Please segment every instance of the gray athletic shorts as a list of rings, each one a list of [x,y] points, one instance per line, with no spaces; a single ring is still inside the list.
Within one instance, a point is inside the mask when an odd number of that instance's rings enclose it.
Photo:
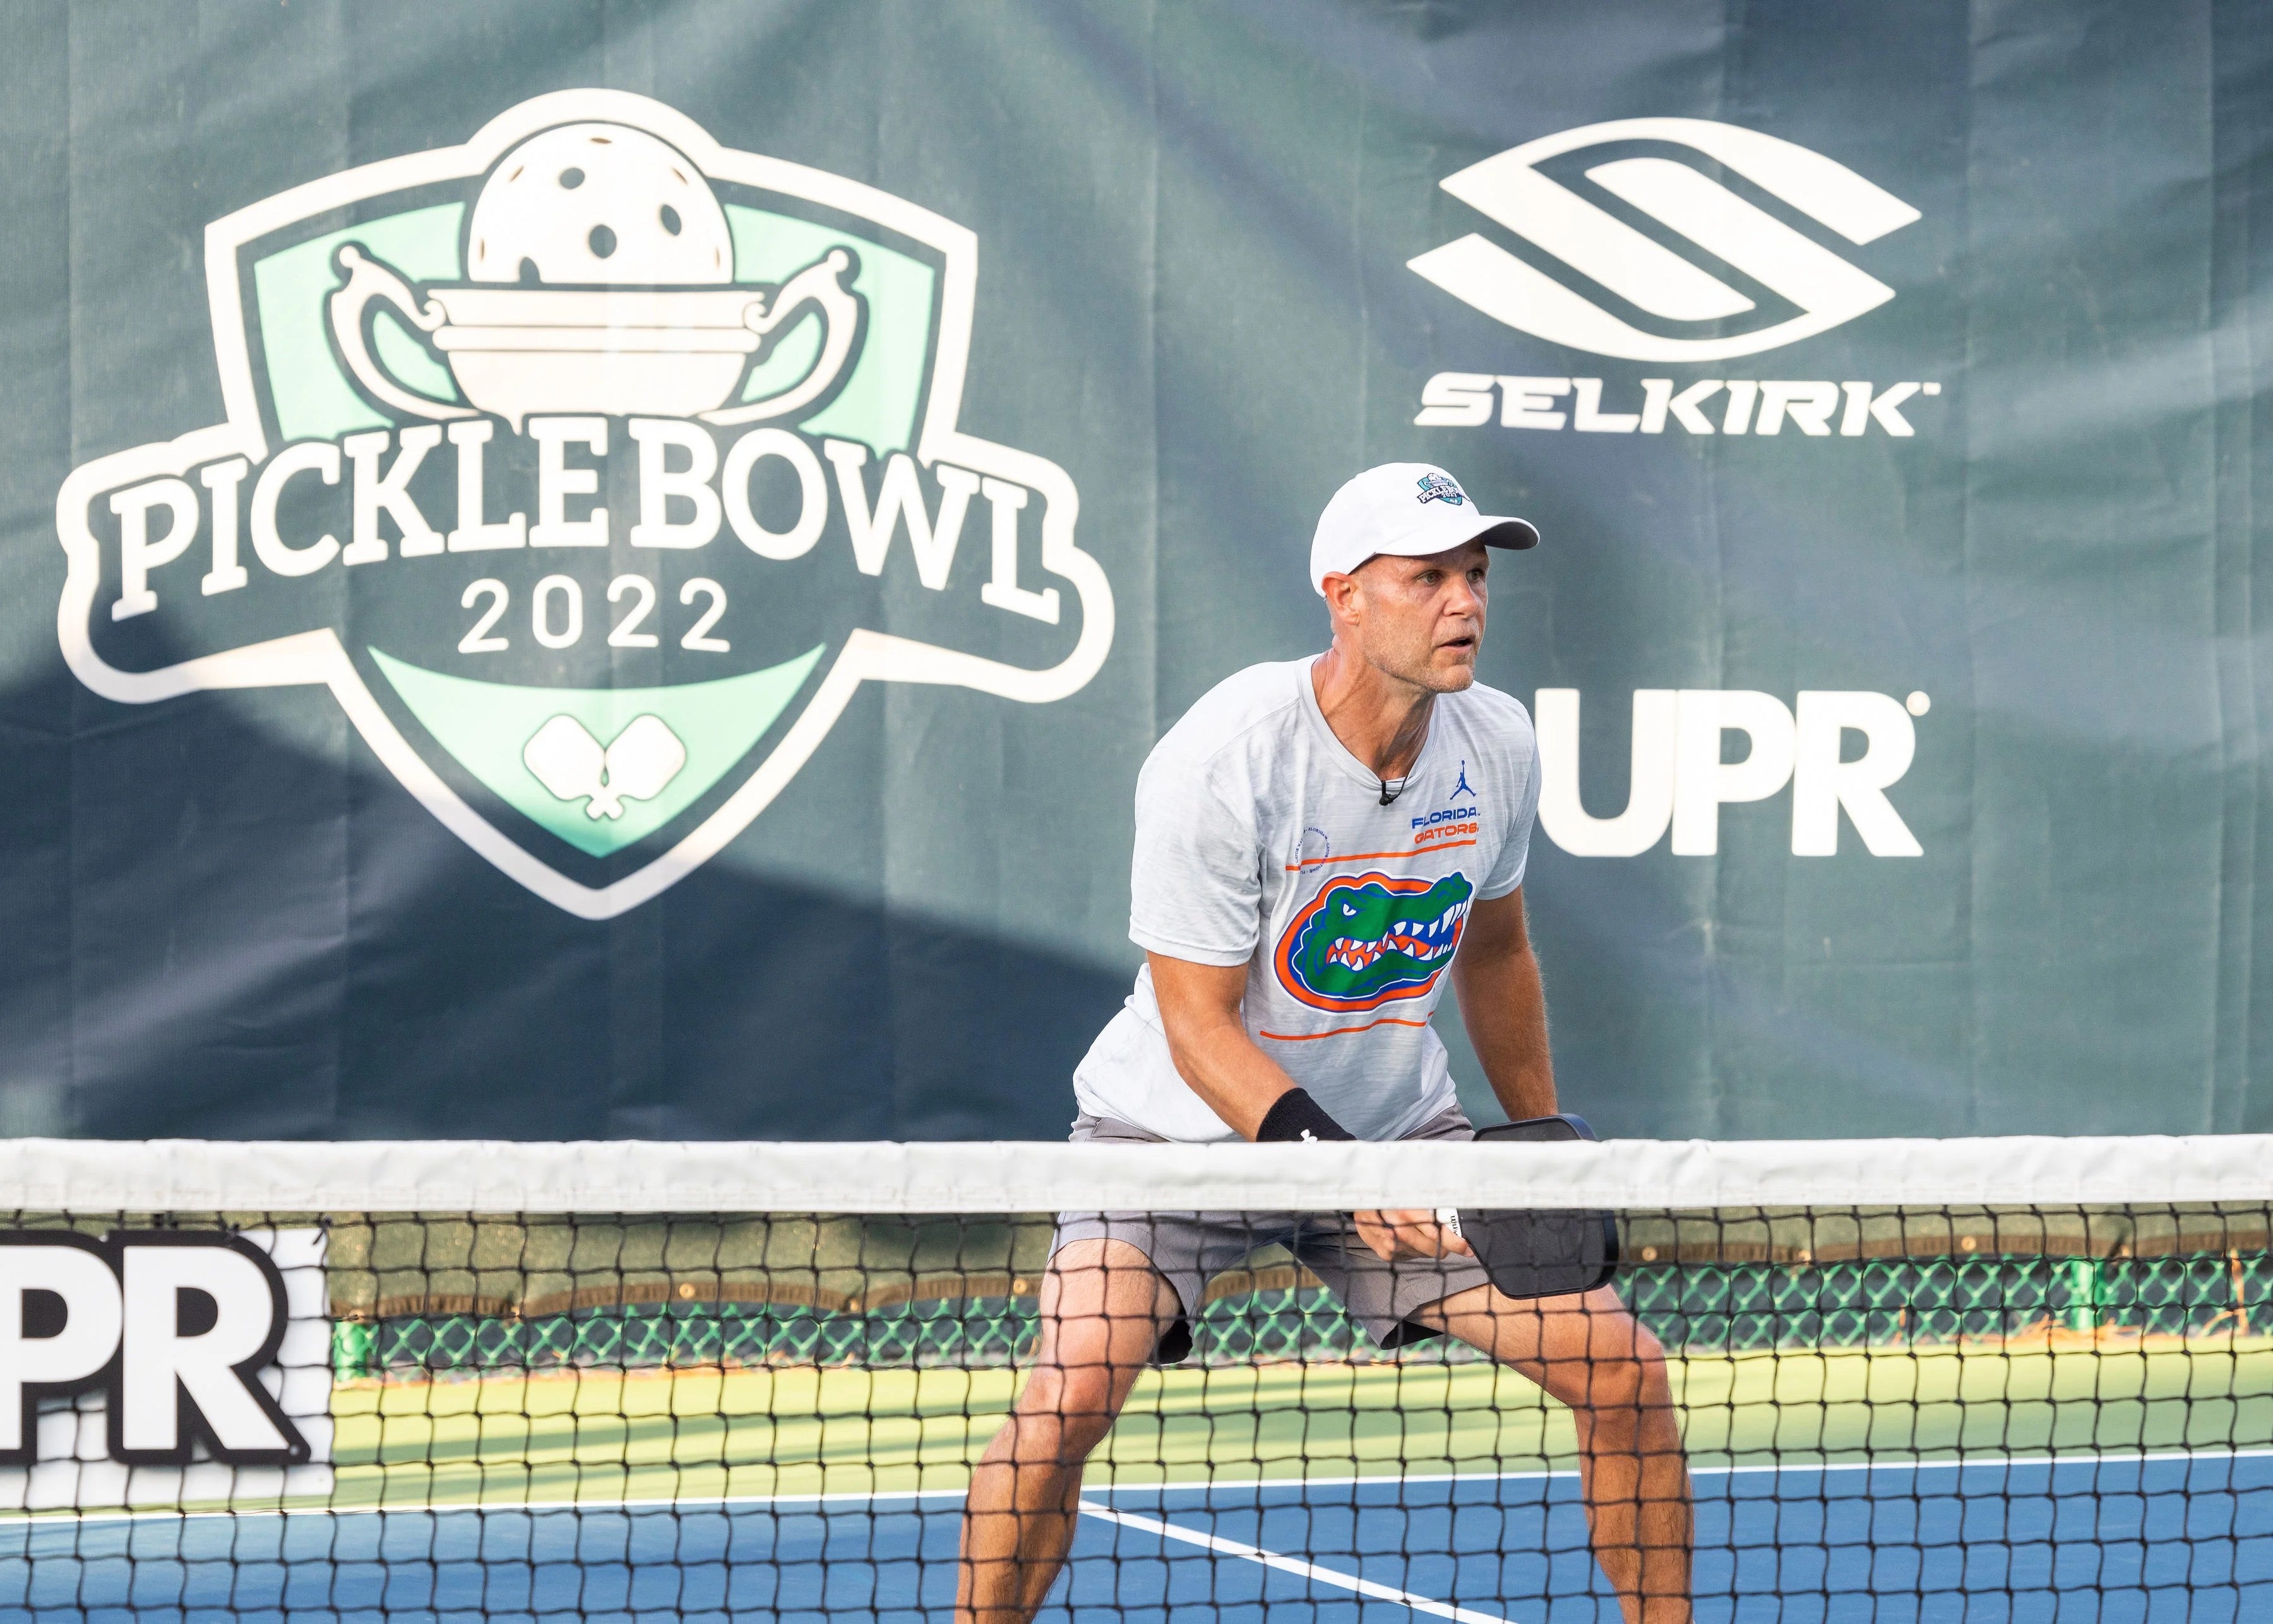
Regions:
[[[1283,1245],[1335,1295],[1379,1345],[1388,1349],[1440,1335],[1410,1322],[1410,1314],[1451,1296],[1489,1282],[1480,1264],[1467,1256],[1382,1261],[1359,1237],[1346,1214],[1289,1213],[1166,1214],[1072,1211],[1059,1214],[1052,1253],[1076,1241],[1114,1238],[1136,1246],[1174,1288],[1187,1319],[1199,1312],[1207,1280],[1238,1265],[1249,1253],[1274,1244]],[[1167,1142],[1123,1122],[1083,1115],[1069,1137],[1075,1142]],[[1472,1124],[1458,1108],[1451,1108],[1406,1137],[1411,1139],[1467,1140],[1474,1137]],[[1182,1322],[1161,1338],[1160,1358],[1172,1363],[1189,1344],[1189,1327]]]

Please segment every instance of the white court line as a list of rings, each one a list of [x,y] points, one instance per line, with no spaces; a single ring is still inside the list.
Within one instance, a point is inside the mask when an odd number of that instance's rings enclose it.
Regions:
[[[1511,1624],[1499,1615],[1464,1608],[1221,1537],[1082,1500],[1078,1507],[1082,1514],[1128,1526],[1166,1538],[1193,1544],[1298,1576],[1376,1598],[1400,1604],[1416,1612],[1458,1620],[1462,1624]]]
[[[962,1499],[967,1490],[960,1487],[932,1490],[851,1491],[773,1495],[743,1495],[386,1504],[353,1507],[264,1507],[193,1511],[166,1508],[74,1514],[69,1507],[0,1513],[0,1529],[54,1523],[86,1524],[231,1518],[439,1515],[469,1512],[487,1513],[729,1508]],[[2237,1460],[2273,1458],[2273,1447],[2208,1448],[2098,1454],[2082,1452],[2059,1455],[1992,1455],[1834,1462],[1779,1462],[1690,1468],[1692,1477],[1795,1473],[1999,1469],[2082,1464],[2110,1465],[2182,1460]],[[1179,1482],[1106,1485],[1084,1490],[1085,1493],[1144,1494],[1276,1488],[1313,1488],[1399,1484],[1427,1485],[1576,1478],[1576,1469],[1497,1472],[1203,1479]]]

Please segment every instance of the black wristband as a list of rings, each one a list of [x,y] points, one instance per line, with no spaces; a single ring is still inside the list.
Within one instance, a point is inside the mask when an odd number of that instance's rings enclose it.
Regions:
[[[1257,1142],[1351,1141],[1356,1138],[1326,1113],[1303,1088],[1294,1087],[1278,1098],[1264,1118],[1257,1134]]]

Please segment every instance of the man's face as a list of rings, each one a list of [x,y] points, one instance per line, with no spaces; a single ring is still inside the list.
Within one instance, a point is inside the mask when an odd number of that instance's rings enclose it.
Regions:
[[[1349,577],[1354,588],[1345,599],[1367,662],[1388,674],[1434,692],[1457,692],[1471,687],[1485,627],[1489,550],[1479,541],[1440,553],[1417,558],[1376,556]]]

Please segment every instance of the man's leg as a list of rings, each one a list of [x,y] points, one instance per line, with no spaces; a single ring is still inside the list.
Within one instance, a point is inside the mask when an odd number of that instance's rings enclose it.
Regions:
[[[1445,1332],[1517,1369],[1572,1410],[1580,1451],[1582,1493],[1595,1558],[1620,1598],[1626,1624],[1689,1624],[1692,1496],[1662,1348],[1608,1286],[1578,1296],[1519,1302],[1479,1285],[1411,1314],[1414,1320]]]
[[[1157,1345],[1161,1331],[1182,1310],[1175,1292],[1139,1249],[1124,1240],[1087,1239],[1071,1242],[1054,1255],[1041,1286],[1039,1335],[1035,1365],[1009,1417],[991,1442],[971,1478],[962,1533],[956,1624],[1025,1624],[1039,1608],[1064,1560],[1074,1534],[1084,1462],[1105,1435]]]

